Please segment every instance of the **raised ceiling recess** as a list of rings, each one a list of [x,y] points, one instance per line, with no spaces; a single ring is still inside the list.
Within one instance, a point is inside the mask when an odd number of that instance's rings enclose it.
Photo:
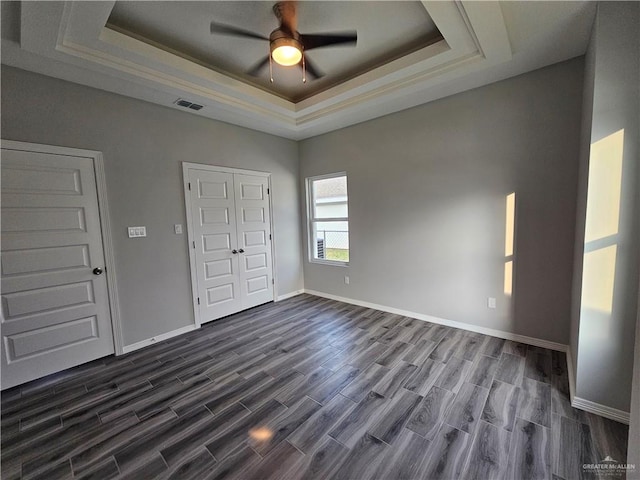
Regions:
[[[279,25],[272,10],[273,2],[256,1],[177,2],[117,1],[109,17],[107,27],[213,70],[248,83],[295,103],[410,53],[425,47],[442,38],[422,2],[300,2],[297,6],[298,31],[308,33],[355,30],[359,34],[356,46],[334,46],[308,51],[308,57],[324,75],[317,79],[309,78],[303,83],[300,68],[273,65],[273,84],[270,80],[268,68],[263,68],[256,77],[248,74],[252,67],[269,53],[269,42],[255,38],[246,38],[210,33],[210,22],[232,25],[266,37]]]
[[[268,68],[254,77],[245,73],[269,52],[269,41],[210,33],[211,22],[229,25],[267,37],[280,24],[272,11],[275,2],[213,1],[209,2],[153,1],[48,2],[25,1],[17,9],[14,2],[2,2],[3,29],[2,62],[8,64],[208,117],[294,139],[306,138],[410,107],[579,55],[584,53],[594,9],[593,4],[580,2],[371,1],[302,1],[297,4],[297,31],[304,33],[357,31],[357,44],[311,49],[307,57],[325,76],[302,83],[301,68],[273,65],[273,84],[269,80]],[[175,103],[178,98],[204,107],[199,110],[185,109]],[[9,25],[5,18],[19,23],[19,28]]]

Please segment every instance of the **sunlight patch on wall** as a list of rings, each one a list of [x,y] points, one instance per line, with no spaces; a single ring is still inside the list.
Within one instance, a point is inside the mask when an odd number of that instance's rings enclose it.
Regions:
[[[624,130],[620,130],[592,144],[591,149],[589,169],[587,207],[586,216],[585,243],[604,238],[618,233],[620,207]]]
[[[504,295],[512,295],[513,289],[513,263],[514,251],[515,229],[515,191],[506,196],[505,215],[505,254],[504,277]]]
[[[615,266],[617,250],[616,244],[608,247],[585,253],[583,265],[582,300],[582,307],[591,309],[606,313],[612,313],[613,301]]]

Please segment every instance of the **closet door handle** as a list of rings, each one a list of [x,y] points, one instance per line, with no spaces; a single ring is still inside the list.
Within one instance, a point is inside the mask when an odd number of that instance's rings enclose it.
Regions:
[[[244,251],[242,248],[237,251],[240,253],[244,253]]]
[[[232,254],[236,254],[239,252],[237,250],[233,249],[232,252]]]

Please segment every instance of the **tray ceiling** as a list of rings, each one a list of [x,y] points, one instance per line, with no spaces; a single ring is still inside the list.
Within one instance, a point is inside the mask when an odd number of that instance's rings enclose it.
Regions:
[[[113,2],[2,1],[2,63],[98,88],[203,116],[294,139],[307,138],[519,74],[584,54],[595,12],[595,2],[497,2],[455,1],[387,2],[299,2],[299,32],[306,33],[358,30],[357,48],[340,47],[312,50],[309,55],[327,77],[301,85],[297,71],[274,71],[275,84],[268,83],[268,77],[246,77],[245,70],[266,54],[267,46],[258,41],[211,36],[209,22],[227,23],[267,35],[278,24],[271,11],[272,2]],[[175,104],[179,97],[204,107],[198,110],[185,109]]]
[[[357,46],[334,46],[311,51],[306,55],[325,76],[318,79],[308,78],[304,84],[299,66],[284,67],[273,64],[274,83],[270,82],[268,68],[264,68],[259,76],[250,76],[246,72],[269,53],[269,41],[211,34],[208,27],[211,21],[236,26],[267,37],[280,24],[272,12],[273,2],[257,1],[173,2],[117,1],[106,24],[109,28],[275,94],[295,103],[364,73],[429,45],[442,38],[424,5],[417,1],[360,1],[356,2],[316,1],[300,2],[298,6],[298,30],[302,33],[312,33],[355,30],[359,33]]]

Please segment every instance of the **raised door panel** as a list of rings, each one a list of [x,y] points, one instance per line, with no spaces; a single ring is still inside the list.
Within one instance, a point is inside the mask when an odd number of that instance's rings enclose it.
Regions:
[[[97,276],[92,273],[94,267],[104,267],[104,263],[93,159],[80,157],[7,149],[2,149],[2,246],[1,269],[2,303],[2,387],[6,388],[113,353],[114,349],[105,275]]]

